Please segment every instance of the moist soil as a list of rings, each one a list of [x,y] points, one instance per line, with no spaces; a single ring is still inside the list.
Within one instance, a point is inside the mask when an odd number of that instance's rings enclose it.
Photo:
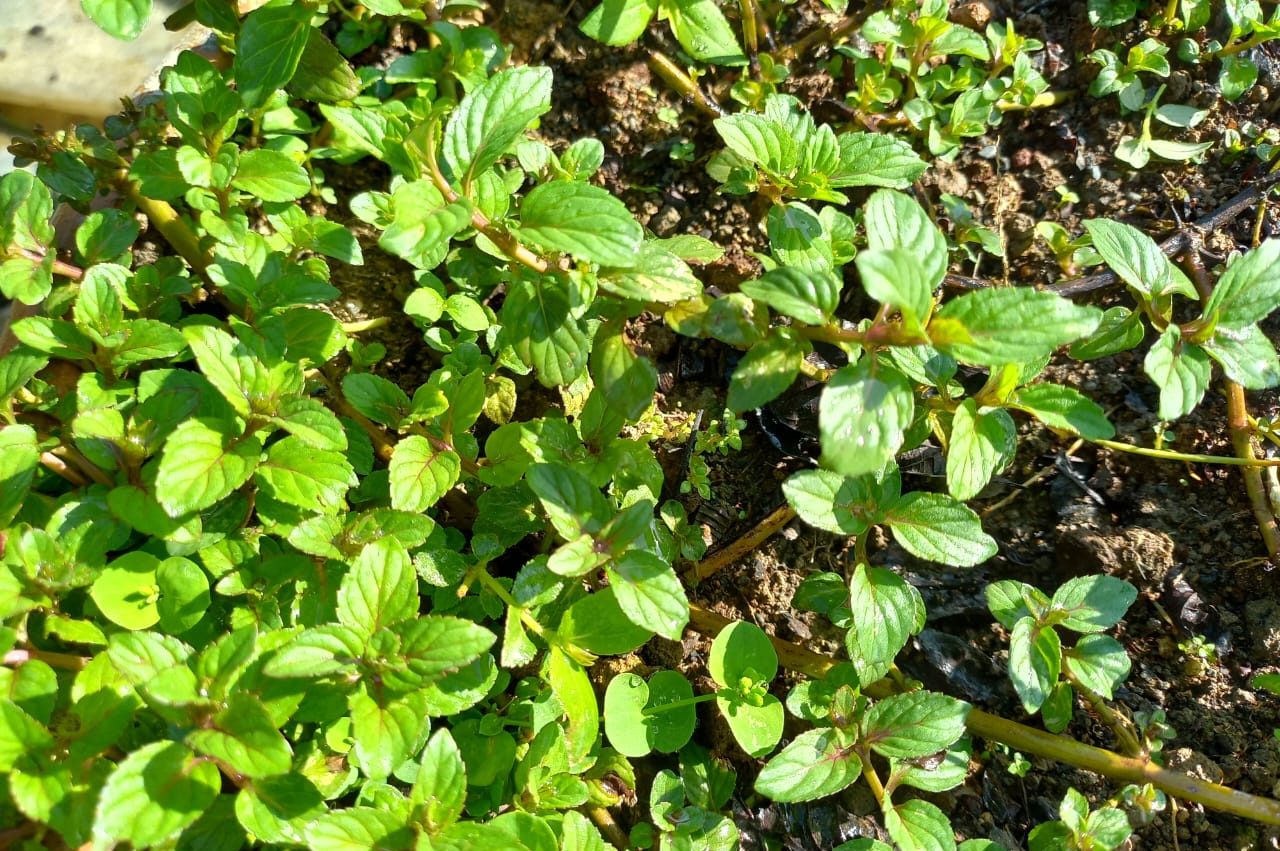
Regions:
[[[1023,421],[1017,458],[992,487],[971,503],[1001,547],[998,555],[976,569],[954,570],[915,560],[885,537],[872,541],[872,562],[896,568],[922,592],[929,611],[927,628],[899,660],[907,675],[996,713],[1027,722],[1005,673],[1008,637],[986,610],[982,588],[994,579],[1019,579],[1049,591],[1073,576],[1105,572],[1136,584],[1141,595],[1117,631],[1134,665],[1116,700],[1131,713],[1163,710],[1176,735],[1165,746],[1166,764],[1253,794],[1280,795],[1280,699],[1248,686],[1253,675],[1280,670],[1280,595],[1237,471],[1228,467],[1191,466],[1098,449]],[[935,207],[942,192],[964,198],[980,221],[1005,236],[1009,259],[953,265],[952,271],[1021,284],[1047,284],[1063,276],[1051,252],[1032,234],[1036,221],[1056,221],[1076,235],[1089,217],[1110,217],[1135,225],[1158,239],[1217,208],[1256,177],[1246,157],[1225,163],[1217,147],[1201,165],[1154,162],[1136,172],[1112,156],[1120,136],[1135,129],[1112,98],[1094,99],[1085,93],[1096,67],[1082,58],[1097,45],[1082,3],[990,3],[957,3],[953,15],[967,24],[1011,18],[1019,31],[1047,44],[1037,60],[1052,88],[1075,95],[1052,109],[1010,115],[988,136],[972,140],[952,163],[937,162],[913,190],[920,202]],[[766,250],[761,201],[718,195],[704,165],[719,143],[709,118],[668,89],[646,64],[650,48],[674,55],[677,48],[660,25],[630,49],[600,46],[576,30],[593,3],[507,0],[485,20],[515,47],[513,60],[549,65],[555,73],[554,105],[537,132],[559,150],[585,135],[603,140],[608,154],[597,182],[623,198],[645,226],[658,236],[698,233],[725,248],[724,258],[699,270],[706,285],[727,292],[761,271],[751,252]],[[792,607],[792,594],[805,575],[849,568],[851,542],[796,523],[690,593],[705,606],[821,652],[840,654],[843,636],[825,620]],[[1024,848],[1029,827],[1056,817],[1057,804],[1071,785],[1099,804],[1118,790],[1094,775],[1036,759],[1024,778],[1010,772],[1013,755],[979,739],[966,784],[932,800],[947,810],[961,838],[993,838],[1012,850]],[[776,805],[750,792],[759,763],[741,752],[714,710],[703,705],[697,739],[739,771],[733,810],[746,848],[826,849],[853,837],[878,835],[873,802],[861,784],[842,795],[804,806]],[[679,493],[689,447],[664,448],[671,496],[682,500],[714,552],[782,504],[781,481],[810,462],[781,452],[749,415],[738,452],[710,456],[712,498]],[[411,267],[377,250],[371,230],[352,218],[348,223],[364,242],[366,266],[335,268],[347,318],[402,316],[378,332],[389,354],[378,369],[411,387],[430,370],[432,356],[398,306],[413,285]],[[677,339],[650,315],[633,326],[633,340],[661,366],[659,407],[719,418],[734,354],[706,342]],[[1158,426],[1155,386],[1141,373],[1143,349],[1092,362],[1054,361],[1045,378],[1076,387],[1107,409],[1122,441],[1151,446]],[[1222,129],[1272,121],[1280,106],[1278,61],[1260,49],[1261,82],[1236,105],[1220,98],[1209,70],[1175,71],[1164,101],[1213,108],[1208,120],[1182,139],[1221,139]],[[1138,829],[1130,849],[1239,849],[1280,847],[1275,831],[1183,803]],[[616,670],[666,666],[685,671],[699,690],[713,688],[703,665],[709,643],[692,633],[679,643],[657,639],[634,656],[597,665],[601,684]],[[838,106],[848,85],[825,72],[829,49],[819,48],[794,63],[782,90],[797,96],[825,122],[847,121]],[[1196,412],[1167,428],[1166,445],[1185,452],[1231,455],[1224,400],[1213,390]],[[327,175],[341,197],[385,185],[387,175],[367,161]],[[773,37],[789,44],[820,23],[821,4],[802,0]],[[1250,243],[1252,209],[1229,229],[1206,237],[1208,251],[1219,256]],[[1079,706],[1067,734],[1104,748],[1116,746],[1109,730]],[[1259,419],[1280,415],[1280,394],[1249,393],[1250,413]],[[727,90],[736,73],[715,68],[700,82],[732,110]],[[904,474],[907,489],[942,489],[939,473],[927,466]],[[616,813],[624,827],[648,815],[644,798]],[[1127,302],[1122,292],[1101,291],[1091,301],[1102,306]],[[1121,28],[1106,35],[1127,46],[1144,36]],[[1263,236],[1280,229],[1274,208],[1261,223]],[[656,759],[638,766],[643,779],[669,763]],[[1056,188],[1069,187],[1080,200],[1060,205]],[[1199,654],[1179,648],[1198,635],[1207,649]],[[415,46],[402,40],[381,61]],[[1280,324],[1264,329],[1280,341]]]

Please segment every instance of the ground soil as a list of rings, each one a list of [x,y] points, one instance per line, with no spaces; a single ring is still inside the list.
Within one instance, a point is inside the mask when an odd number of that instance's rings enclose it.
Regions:
[[[887,539],[875,540],[873,561],[897,568],[922,590],[929,610],[928,628],[901,661],[908,674],[990,710],[1025,720],[1004,672],[1008,637],[986,612],[982,587],[993,579],[1016,578],[1049,590],[1070,577],[1102,571],[1132,581],[1142,593],[1118,632],[1135,665],[1117,701],[1131,712],[1163,709],[1177,734],[1167,746],[1167,763],[1254,794],[1280,794],[1280,699],[1249,688],[1252,675],[1280,669],[1280,589],[1268,566],[1239,475],[1230,468],[1181,465],[1085,447],[1068,454],[1070,440],[1024,423],[1018,456],[997,486],[972,503],[1001,547],[997,556],[974,570],[946,570],[915,560]],[[1084,95],[1095,68],[1081,58],[1096,45],[1081,3],[983,3],[960,4],[958,14],[993,13],[1047,44],[1045,73],[1053,87],[1076,95],[1052,110],[1010,116],[990,136],[973,140],[953,163],[938,163],[915,188],[921,201],[934,202],[942,191],[963,197],[983,222],[1003,232],[1011,248],[1007,270],[989,256],[978,272],[1022,284],[1049,284],[1061,274],[1048,248],[1031,236],[1036,222],[1048,218],[1079,234],[1083,219],[1100,215],[1126,221],[1161,239],[1183,220],[1205,215],[1248,184],[1248,159],[1225,163],[1215,150],[1202,165],[1156,163],[1137,173],[1112,156],[1121,133],[1133,131],[1111,100]],[[593,4],[506,0],[488,21],[515,45],[515,59],[549,65],[555,72],[554,107],[537,132],[559,149],[588,134],[600,138],[608,150],[600,182],[623,199],[655,234],[699,233],[726,248],[725,258],[701,270],[706,284],[728,291],[760,270],[749,252],[766,248],[757,202],[718,195],[703,166],[719,145],[709,119],[668,90],[646,65],[648,48],[675,51],[661,26],[632,48],[604,48],[581,35],[575,27]],[[824,652],[840,653],[842,637],[829,623],[792,607],[791,596],[804,575],[848,567],[848,542],[795,523],[764,546],[696,589],[696,599],[724,615],[753,621],[773,634]],[[1007,772],[1012,756],[976,741],[972,773],[963,787],[936,798],[964,837],[988,837],[1019,850],[1031,825],[1052,818],[1067,786],[1076,786],[1098,803],[1117,791],[1094,776],[1038,760],[1024,779]],[[824,849],[859,835],[876,835],[873,803],[862,788],[809,806],[776,806],[750,793],[757,762],[740,753],[714,711],[702,712],[699,740],[733,763],[741,778],[733,808],[747,848]],[[782,502],[779,486],[787,474],[808,462],[781,454],[751,421],[740,452],[711,457],[713,498],[682,497],[715,549],[733,539]],[[1077,387],[1108,409],[1123,441],[1151,445],[1157,423],[1155,387],[1141,373],[1142,350],[1084,364],[1064,359],[1051,365],[1047,378]],[[675,339],[650,318],[636,333],[661,357],[663,406],[720,415],[729,352]],[[1248,822],[1183,805],[1139,829],[1131,849],[1277,849],[1277,835]],[[1174,74],[1168,100],[1213,108],[1209,121],[1185,138],[1217,139],[1224,127],[1271,121],[1280,103],[1272,65],[1265,62],[1262,83],[1241,103],[1229,106],[1218,95],[1207,72]],[[409,266],[370,250],[359,280],[342,273],[352,315],[399,315],[389,308],[412,286]],[[1172,426],[1169,446],[1187,452],[1230,454],[1223,401],[1213,391],[1196,412]],[[824,48],[798,62],[785,87],[830,121],[843,91],[823,72]],[[705,688],[705,640],[690,636],[682,643],[656,641],[625,665],[677,667]],[[387,372],[400,377],[424,356],[419,333],[405,321],[386,330]],[[775,38],[785,44],[817,25],[821,4],[801,0]],[[1068,732],[1084,741],[1112,748],[1110,732],[1080,707]],[[1219,254],[1248,243],[1252,215],[1207,242]],[[1280,394],[1250,393],[1250,411],[1260,419],[1280,414]],[[385,175],[334,177],[347,192],[385,184]],[[725,101],[733,74],[714,70],[701,82]],[[1199,634],[1214,651],[1214,658],[1198,659],[1178,646]],[[941,486],[927,471],[905,477],[913,490]],[[1080,201],[1059,206],[1057,186],[1070,186]],[[681,142],[694,144],[692,161],[670,156]],[[1124,293],[1101,292],[1095,303],[1124,303]],[[1112,31],[1106,39],[1135,42],[1138,32]],[[619,819],[644,818],[643,800]],[[679,470],[684,450],[675,448],[668,469]],[[1263,221],[1264,234],[1278,229],[1274,211]]]

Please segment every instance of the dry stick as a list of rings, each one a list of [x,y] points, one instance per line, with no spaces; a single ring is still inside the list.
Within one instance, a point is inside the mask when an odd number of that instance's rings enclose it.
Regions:
[[[788,505],[784,504],[769,514],[747,533],[706,558],[695,563],[682,575],[686,582],[694,585],[749,554],[796,517],[796,512]]]
[[[1213,212],[1180,229],[1159,245],[1164,255],[1172,257],[1186,250],[1191,245],[1195,232],[1212,232],[1229,224],[1268,192],[1280,179],[1280,172],[1257,180],[1249,187],[1243,190]],[[1107,271],[1042,287],[1047,291],[1054,292],[1065,297],[1071,297],[1112,286],[1121,281],[1114,272]],[[956,289],[972,290],[989,288],[996,285],[986,280],[961,275],[947,274],[943,285]]]
[[[648,62],[651,69],[688,102],[713,118],[723,117],[726,113],[722,107],[708,96],[698,85],[667,56],[656,50],[650,52]]]
[[[1006,745],[1020,751],[1097,773],[1119,783],[1150,783],[1168,794],[1198,803],[1208,808],[1271,825],[1280,825],[1280,801],[1248,794],[1161,767],[1147,759],[1125,757],[1107,750],[1084,744],[1068,737],[1052,734],[972,708],[966,719],[966,727],[971,734]],[[771,640],[782,667],[819,679],[838,663],[835,659],[772,636]],[[694,604],[690,605],[690,626],[710,638],[728,625],[731,620]],[[875,699],[882,699],[903,690],[886,678],[865,687],[862,692]]]

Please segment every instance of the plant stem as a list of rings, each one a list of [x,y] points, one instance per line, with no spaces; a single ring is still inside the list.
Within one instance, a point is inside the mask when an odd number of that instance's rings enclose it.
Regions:
[[[708,96],[694,81],[669,58],[664,54],[656,50],[650,51],[648,63],[652,71],[684,98],[684,100],[713,118],[723,117],[726,113],[722,107]]]
[[[81,267],[56,259],[52,261],[51,271],[55,274],[79,282],[83,277],[84,271]],[[19,249],[18,254],[37,263],[43,262],[47,257],[38,252],[27,249]]]
[[[507,589],[493,577],[489,574],[485,566],[480,564],[471,576],[475,580],[496,596],[509,608],[517,612],[522,623],[533,633],[544,640],[549,640],[545,629],[527,609],[519,604]]]
[[[878,805],[883,809],[887,800],[887,794],[884,786],[881,782],[872,764],[870,750],[866,748],[861,748],[860,759],[862,767],[862,776],[866,781]]]
[[[54,668],[73,671],[79,671],[86,667],[90,660],[86,657],[76,655],[36,649],[14,649],[7,652],[3,658],[3,665],[16,667],[29,661],[42,661]]]
[[[877,8],[877,4],[867,3],[863,10],[833,25],[816,30],[778,52],[778,61],[784,64],[790,63],[818,45],[832,43],[852,33],[860,27],[871,13]]]
[[[1113,732],[1124,754],[1131,757],[1139,757],[1143,755],[1142,744],[1130,721],[1108,704],[1104,698],[1085,685],[1068,667],[1064,666],[1063,674],[1072,687],[1081,695],[1099,717]]]
[[[1205,807],[1271,825],[1280,825],[1280,801],[1248,794],[1164,768],[1147,759],[1125,757],[1107,750],[1084,744],[1068,737],[1052,734],[973,708],[966,717],[966,727],[971,734],[1006,745],[1020,751],[1094,772],[1120,783],[1150,783],[1168,794],[1201,804]],[[837,660],[771,636],[780,664],[788,669],[819,679],[837,664]],[[690,627],[709,637],[713,636],[732,621],[692,603],[690,609]],[[863,692],[875,700],[902,691],[887,679],[863,688]]]
[[[644,708],[641,714],[644,716],[650,716],[677,709],[710,701],[719,696],[719,692],[711,692],[689,698]]]
[[[1272,564],[1280,563],[1280,532],[1275,515],[1271,508],[1260,468],[1266,461],[1275,459],[1256,459],[1253,439],[1254,431],[1251,425],[1243,387],[1239,384],[1224,378],[1223,382],[1226,393],[1228,428],[1234,450],[1245,467],[1242,472],[1248,497],[1255,520]]]
[[[342,323],[341,327],[344,332],[348,334],[354,334],[377,329],[385,326],[390,322],[389,317],[381,316],[361,321]]]
[[[753,0],[740,0],[739,4],[745,48],[749,57],[754,60],[758,49],[758,31]]]
[[[768,515],[744,535],[702,560],[694,563],[683,575],[683,579],[688,583],[695,585],[722,569],[744,557],[762,544],[796,517],[795,511],[785,504]]]
[[[120,189],[148,219],[178,254],[199,274],[204,275],[211,259],[199,246],[199,241],[194,232],[185,223],[171,205],[163,201],[159,201],[143,196],[137,183],[123,174],[117,184]]]
[[[608,809],[604,807],[591,807],[585,812],[588,816],[610,843],[616,848],[624,851],[630,847],[630,843],[626,834],[618,824]]]
[[[1096,445],[1118,451],[1155,458],[1193,463],[1199,463],[1258,468],[1265,467],[1280,467],[1280,459],[1210,455],[1187,453],[1143,447],[1105,439],[1098,439],[1090,441]]]

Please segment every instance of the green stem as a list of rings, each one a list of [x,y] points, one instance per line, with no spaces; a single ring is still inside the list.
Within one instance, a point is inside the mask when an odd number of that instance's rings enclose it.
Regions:
[[[688,102],[713,118],[723,117],[726,113],[720,105],[707,96],[701,88],[665,54],[657,51],[650,51],[648,63],[652,70]]]
[[[341,327],[344,332],[348,334],[355,334],[377,329],[385,326],[390,322],[389,317],[383,316],[355,322],[342,323]]]
[[[647,707],[642,711],[642,715],[647,716],[659,714],[676,709],[711,701],[720,696],[721,692],[712,692],[693,697],[649,707]]]
[[[545,640],[549,640],[546,630],[529,612],[526,608],[520,605],[505,587],[489,574],[484,565],[477,565],[474,571],[473,579],[499,598],[507,607],[517,612],[523,625],[536,635]]]
[[[1198,463],[1252,467],[1280,467],[1280,459],[1254,458],[1246,458],[1188,453],[1142,447],[1115,441],[1102,439],[1096,439],[1089,441],[1096,445],[1114,450],[1148,457],[1192,463]]]
[[[1085,685],[1069,668],[1069,664],[1063,667],[1063,675],[1071,685],[1085,700],[1093,710],[1113,732],[1119,743],[1121,751],[1131,758],[1143,755],[1142,744],[1130,721],[1105,702],[1104,698]]]

